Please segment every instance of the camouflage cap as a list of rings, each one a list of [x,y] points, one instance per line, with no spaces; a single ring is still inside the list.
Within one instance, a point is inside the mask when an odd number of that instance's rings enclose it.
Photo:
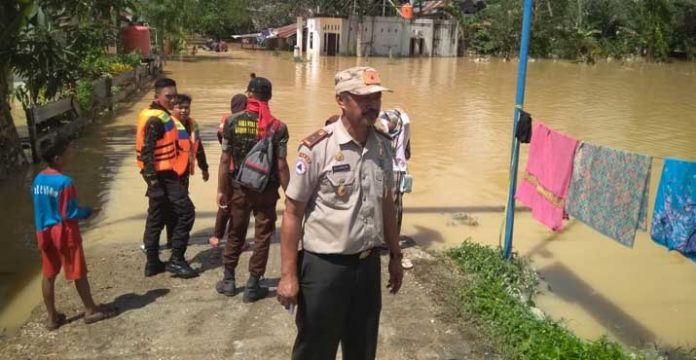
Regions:
[[[391,91],[391,90],[382,86],[379,73],[374,69],[370,67],[354,67],[338,72],[335,77],[335,90],[336,94],[340,94],[346,92],[356,95],[367,95],[379,92],[387,91]]]

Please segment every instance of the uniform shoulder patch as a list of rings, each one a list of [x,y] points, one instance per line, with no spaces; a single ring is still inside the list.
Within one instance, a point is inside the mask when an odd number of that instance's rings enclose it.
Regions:
[[[333,134],[325,129],[321,129],[317,131],[308,136],[302,140],[301,141],[301,145],[303,145],[310,149],[311,149],[317,144],[323,140],[331,136]]]

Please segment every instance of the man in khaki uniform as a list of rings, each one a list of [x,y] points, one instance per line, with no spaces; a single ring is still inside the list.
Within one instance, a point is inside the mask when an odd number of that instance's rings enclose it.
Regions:
[[[403,276],[394,205],[392,197],[393,180],[390,139],[377,132],[373,125],[380,111],[382,91],[389,91],[381,85],[378,71],[368,67],[356,67],[339,72],[335,78],[336,100],[342,111],[341,119],[303,139],[286,194],[287,198],[281,233],[281,278],[278,288],[278,300],[291,311],[298,304],[296,321],[298,333],[293,350],[293,359],[334,359],[340,342],[344,360],[375,359],[381,302],[380,257],[376,248],[386,243],[390,253],[388,286],[393,294],[399,291]]]

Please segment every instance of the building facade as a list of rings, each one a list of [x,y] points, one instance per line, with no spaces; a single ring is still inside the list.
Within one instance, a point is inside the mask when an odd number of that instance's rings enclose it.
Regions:
[[[361,22],[357,17],[345,18],[314,17],[306,20],[306,26],[298,19],[298,39],[302,39],[302,49],[309,56],[357,56],[359,45],[362,56],[372,56],[415,57],[419,56],[434,57],[450,57],[457,56],[459,40],[459,24],[454,20],[421,18],[409,21],[398,17],[363,17]]]

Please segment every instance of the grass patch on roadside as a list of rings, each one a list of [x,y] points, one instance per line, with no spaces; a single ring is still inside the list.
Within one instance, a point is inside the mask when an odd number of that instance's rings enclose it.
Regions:
[[[577,337],[560,323],[536,314],[532,310],[534,296],[537,292],[539,280],[526,259],[515,257],[510,261],[504,261],[499,250],[489,246],[479,245],[467,239],[463,244],[445,252],[465,274],[468,281],[458,292],[458,307],[480,323],[482,330],[490,337],[504,358],[526,360],[563,359],[584,360],[618,360],[629,359],[634,360],[647,359],[641,354],[628,352],[619,344],[604,337],[594,341],[586,341]]]

